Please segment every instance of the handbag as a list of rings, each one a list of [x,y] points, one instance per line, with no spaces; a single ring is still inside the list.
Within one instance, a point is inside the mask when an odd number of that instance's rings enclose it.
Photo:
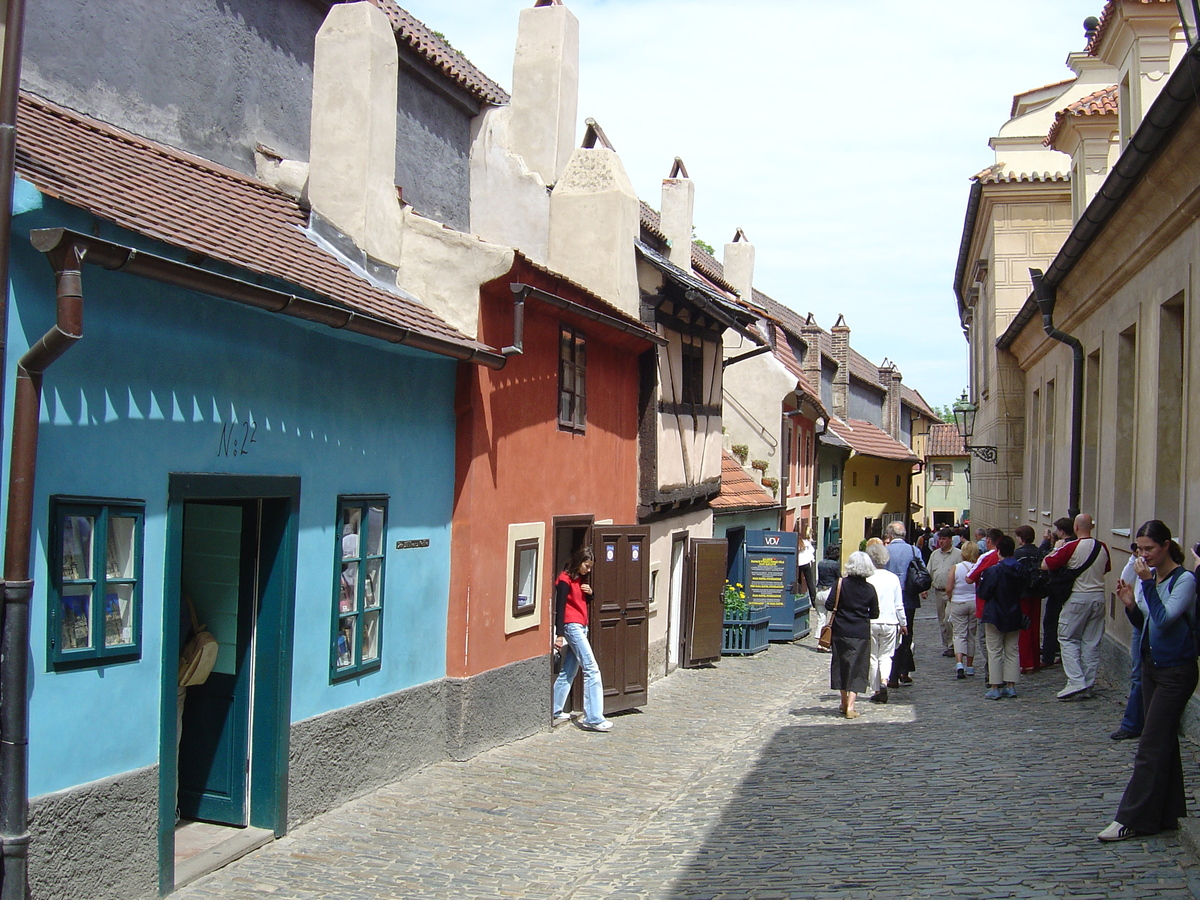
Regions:
[[[841,579],[839,578],[835,586],[835,592],[834,607],[828,622],[822,628],[817,643],[819,648],[826,650],[831,648],[833,636],[832,633],[832,624],[837,611],[837,607],[840,600],[840,591]]]
[[[922,593],[930,589],[932,582],[932,578],[921,556],[919,551],[914,551],[906,572],[905,589],[912,593]]]
[[[186,643],[181,652],[178,673],[178,686],[185,687],[203,684],[212,672],[216,662],[219,646],[214,636],[199,623],[191,599],[185,595],[192,624],[192,636]]]

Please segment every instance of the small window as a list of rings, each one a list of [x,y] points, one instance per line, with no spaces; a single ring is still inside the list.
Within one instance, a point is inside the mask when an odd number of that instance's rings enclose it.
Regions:
[[[586,346],[584,336],[569,326],[561,325],[560,330],[560,368],[558,421],[560,428],[581,432],[585,430],[586,418]]]
[[[141,658],[141,577],[144,505],[127,501],[55,499],[52,506],[52,579],[49,624],[49,659],[56,668]]]
[[[684,343],[681,347],[681,365],[682,369],[680,402],[686,405],[699,406],[704,404],[703,379],[703,349],[701,345]]]
[[[339,497],[339,527],[335,548],[335,578],[331,675],[336,678],[377,670],[381,663],[384,574],[384,554],[387,508],[387,496]]]
[[[517,541],[514,546],[514,558],[513,565],[514,579],[512,601],[512,616],[517,618],[533,614],[537,606],[537,590],[539,543],[537,537]]]
[[[953,484],[953,469],[951,464],[938,464],[934,463],[931,467],[932,482],[938,484]]]

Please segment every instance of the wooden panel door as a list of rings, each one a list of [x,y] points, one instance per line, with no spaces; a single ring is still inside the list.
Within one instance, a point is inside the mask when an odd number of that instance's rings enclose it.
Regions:
[[[687,593],[685,601],[686,614],[682,633],[683,639],[681,663],[685,668],[711,662],[720,658],[722,646],[723,616],[722,590],[726,579],[727,555],[727,541],[723,539],[692,539],[687,559]]]
[[[593,533],[595,564],[592,574],[591,640],[601,671],[605,694],[604,713],[609,714],[643,706],[647,701],[648,671],[648,643],[649,531],[647,527],[595,525]]]

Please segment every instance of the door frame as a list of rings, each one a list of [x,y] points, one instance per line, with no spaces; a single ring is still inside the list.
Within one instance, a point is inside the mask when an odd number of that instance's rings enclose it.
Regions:
[[[273,560],[262,559],[259,581],[259,619],[276,627],[259,629],[253,657],[254,673],[250,713],[249,825],[272,830],[277,837],[286,833],[289,736],[300,478],[288,476],[170,473],[166,521],[166,552],[163,592],[163,633],[160,693],[159,792],[158,811],[159,893],[162,897],[174,890],[174,836],[177,781],[176,734],[177,657],[169,648],[179,647],[184,503],[195,500],[265,500],[260,526],[263,544],[275,545]]]

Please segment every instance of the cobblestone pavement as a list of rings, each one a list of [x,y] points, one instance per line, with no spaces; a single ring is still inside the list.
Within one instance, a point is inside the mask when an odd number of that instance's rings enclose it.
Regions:
[[[1200,898],[1200,874],[1175,833],[1103,846],[1094,835],[1110,821],[1128,777],[1135,742],[1114,743],[1107,737],[1119,720],[1125,694],[1112,687],[1086,702],[1056,702],[1063,678],[1060,667],[1022,678],[1017,700],[986,701],[981,676],[960,682],[929,640],[937,626],[929,614],[919,619],[916,685],[894,691],[886,707],[863,703],[860,720],[837,716],[837,695],[828,688],[828,657],[815,652],[811,637],[747,659],[725,658],[714,668],[678,672],[652,686],[645,710],[616,717],[613,732],[602,736],[567,726],[483,754],[468,762],[438,764],[333,811],[173,896],[183,900],[269,896],[285,900],[449,898],[723,900],[727,898],[1096,898]],[[1200,753],[1184,745],[1192,813],[1200,775]]]

